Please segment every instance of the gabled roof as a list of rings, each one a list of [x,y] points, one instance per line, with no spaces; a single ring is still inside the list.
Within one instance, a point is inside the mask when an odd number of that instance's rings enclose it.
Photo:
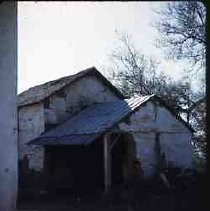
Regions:
[[[120,99],[124,99],[124,97],[122,93],[104,77],[95,67],[91,67],[76,74],[65,77],[42,84],[31,88],[23,92],[18,95],[18,107],[23,106],[40,102],[41,101],[50,96],[56,92],[62,89],[70,84],[75,82],[80,79],[87,76],[93,76],[93,75],[100,79],[104,84],[110,88],[112,92],[116,94],[119,98]]]
[[[155,94],[146,96],[134,98],[123,100],[119,100],[112,102],[98,103],[90,106],[71,118],[61,125],[47,132],[42,134],[37,138],[30,142],[30,144],[36,144],[40,145],[45,144],[49,145],[68,144],[87,144],[91,142],[97,138],[102,134],[106,132],[116,124],[118,123],[124,118],[130,115],[138,109],[142,105],[151,99],[160,99],[155,97]]]

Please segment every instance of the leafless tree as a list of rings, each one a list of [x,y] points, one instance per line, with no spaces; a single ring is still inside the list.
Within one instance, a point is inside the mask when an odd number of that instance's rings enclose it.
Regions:
[[[198,78],[200,78],[203,85],[204,90],[196,95],[192,96],[194,98],[188,106],[183,110],[187,116],[187,120],[192,122],[198,131],[199,130],[206,131],[206,107],[205,86],[206,52],[207,45],[206,30],[206,11],[207,5],[200,1],[175,1],[166,3],[160,10],[155,12],[159,15],[158,16],[152,25],[159,31],[160,38],[157,39],[157,46],[162,48],[166,50],[166,57],[170,59],[186,59],[195,64],[194,68],[191,73],[197,74]]]
[[[205,66],[206,48],[207,43],[205,25],[206,27],[206,6],[200,1],[174,1],[166,4],[160,11],[156,11],[158,15],[158,17],[153,25],[153,26],[157,28],[160,33],[160,38],[157,43],[160,47],[165,47],[167,50],[167,56],[177,59],[181,59],[186,58],[192,60],[196,63],[199,63],[201,68]]]
[[[129,97],[136,94],[139,95],[143,95],[156,94],[160,96],[177,111],[180,111],[181,107],[189,106],[189,102],[190,86],[188,82],[180,81],[176,82],[171,78],[162,72],[161,73],[157,73],[158,61],[153,58],[149,58],[142,54],[137,51],[131,41],[127,35],[120,35],[119,40],[121,44],[121,47],[114,50],[111,55],[112,60],[115,65],[115,70],[112,71],[112,76],[111,78],[124,94]]]
[[[112,60],[113,68],[110,75],[109,79],[128,97],[139,95],[143,95],[156,94],[160,97],[171,107],[180,115],[185,115],[188,123],[191,123],[195,130],[204,130],[205,105],[205,98],[202,94],[198,93],[194,93],[191,89],[189,81],[184,80],[176,81],[162,72],[160,73],[157,72],[157,68],[159,63],[153,58],[149,58],[138,52],[132,43],[130,38],[126,35],[120,35],[119,38],[120,47],[116,48],[110,55]]]

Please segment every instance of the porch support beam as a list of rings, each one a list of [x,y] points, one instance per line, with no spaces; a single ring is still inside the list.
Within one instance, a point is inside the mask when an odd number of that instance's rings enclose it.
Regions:
[[[110,145],[111,151],[112,149],[117,142],[121,135],[122,134],[118,133],[117,137],[114,139]]]
[[[105,133],[103,137],[104,151],[104,181],[105,193],[108,193],[111,187],[111,149],[109,145],[110,143],[110,135],[109,133]]]

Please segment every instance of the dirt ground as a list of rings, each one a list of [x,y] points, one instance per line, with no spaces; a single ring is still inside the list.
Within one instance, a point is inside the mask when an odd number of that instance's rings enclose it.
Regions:
[[[205,200],[206,196],[204,190],[205,185],[202,180],[198,182],[194,183],[189,187],[179,186],[169,189],[164,188],[163,186],[157,185],[148,186],[142,187],[137,197],[133,197],[133,189],[123,189],[117,188],[113,189],[111,193],[107,196],[103,194],[81,195],[65,198],[63,197],[51,199],[46,199],[44,198],[37,201],[23,201],[20,203],[18,211],[84,211],[135,211],[139,210],[144,211],[155,211],[159,210],[164,211],[178,211],[176,210],[185,211],[202,211],[207,210],[205,206]]]

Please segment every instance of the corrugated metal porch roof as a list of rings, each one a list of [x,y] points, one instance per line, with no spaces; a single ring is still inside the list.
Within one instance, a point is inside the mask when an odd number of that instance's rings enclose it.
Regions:
[[[90,106],[71,118],[61,125],[47,132],[42,134],[38,137],[30,142],[28,144],[45,145],[73,145],[88,144],[96,139],[105,132],[112,128],[115,124],[119,123],[122,119],[134,111],[140,106],[152,98],[156,99],[163,105],[180,121],[192,132],[195,132],[189,124],[188,124],[169,107],[158,97],[155,95],[147,95],[149,96],[137,97],[123,100],[119,100],[112,102],[98,103]]]
[[[87,144],[91,142],[97,138],[103,133],[113,126],[115,124],[119,122],[122,118],[126,117],[129,113],[133,111],[142,104],[150,99],[153,95],[146,96],[111,102],[100,103],[94,104],[90,106],[76,115],[72,117],[67,121],[61,125],[47,132],[42,134],[37,138],[31,141],[30,144],[47,145],[64,145]]]
[[[75,135],[66,135],[55,137],[39,137],[33,140],[28,144],[33,145],[49,145],[53,146],[60,145],[83,145],[88,144],[97,139],[102,134],[77,134],[79,135],[73,134]]]

